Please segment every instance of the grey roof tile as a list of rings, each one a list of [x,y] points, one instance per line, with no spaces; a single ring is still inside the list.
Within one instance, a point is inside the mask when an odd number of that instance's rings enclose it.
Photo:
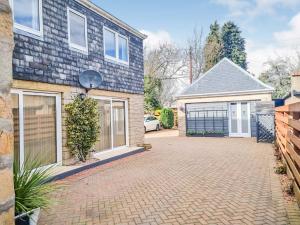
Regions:
[[[179,96],[198,95],[211,95],[224,93],[228,93],[230,94],[236,92],[261,91],[272,92],[273,88],[263,83],[243,69],[228,59],[224,58],[212,68],[195,81],[195,82],[184,90]]]

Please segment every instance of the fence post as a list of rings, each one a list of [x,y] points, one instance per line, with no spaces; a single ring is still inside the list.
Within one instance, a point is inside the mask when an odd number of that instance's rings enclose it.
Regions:
[[[259,141],[259,116],[260,115],[256,114],[256,136],[257,144]]]

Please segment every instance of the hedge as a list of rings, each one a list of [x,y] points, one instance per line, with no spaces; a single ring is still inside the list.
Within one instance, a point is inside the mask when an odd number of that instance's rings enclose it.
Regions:
[[[167,129],[171,129],[174,125],[174,114],[172,110],[173,109],[167,108],[163,108],[161,111],[160,120],[161,118],[161,123],[163,127],[163,128]]]

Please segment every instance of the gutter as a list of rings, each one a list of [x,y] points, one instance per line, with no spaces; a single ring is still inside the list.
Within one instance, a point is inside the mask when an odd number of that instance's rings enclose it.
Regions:
[[[207,94],[197,94],[185,95],[181,95],[175,96],[175,98],[176,100],[181,99],[185,99],[201,97],[201,98],[206,97],[215,97],[232,96],[245,95],[262,94],[271,93],[274,91],[272,90],[268,90],[260,91],[252,90],[254,91],[249,90],[251,91],[246,91],[228,92],[223,92]]]
[[[119,26],[135,35],[143,40],[147,38],[147,35],[144,34],[119,19],[106,11],[102,9],[98,6],[88,0],[74,0],[77,2],[91,10],[98,14],[114,23]]]

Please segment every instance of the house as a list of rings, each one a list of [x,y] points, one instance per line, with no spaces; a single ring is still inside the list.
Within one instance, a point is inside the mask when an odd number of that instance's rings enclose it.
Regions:
[[[177,97],[178,117],[178,127],[180,136],[190,135],[205,136],[218,136],[247,137],[256,136],[256,109],[260,102],[270,106],[272,100],[271,96],[273,88],[263,83],[252,75],[228,59],[224,58],[208,71],[201,76],[192,84],[188,87]]]
[[[15,156],[21,164],[27,157],[37,157],[44,161],[44,165],[53,164],[61,164],[66,165],[73,162],[73,158],[66,144],[65,112],[64,106],[80,93],[85,93],[78,80],[80,74],[87,70],[93,70],[98,72],[102,75],[103,81],[99,88],[89,91],[88,95],[96,99],[99,103],[100,121],[101,129],[99,135],[99,141],[95,147],[97,153],[143,144],[143,89],[144,85],[143,58],[143,40],[146,36],[89,1],[84,0],[11,0],[11,5],[13,10],[15,47],[13,55],[13,80],[12,91],[14,126],[14,146]]]
[[[292,74],[291,79],[291,90],[284,98],[284,103],[286,104],[290,104],[295,103],[300,101],[300,72],[296,72]]]

